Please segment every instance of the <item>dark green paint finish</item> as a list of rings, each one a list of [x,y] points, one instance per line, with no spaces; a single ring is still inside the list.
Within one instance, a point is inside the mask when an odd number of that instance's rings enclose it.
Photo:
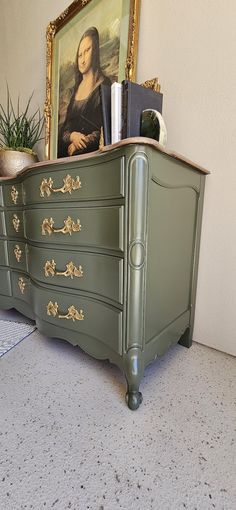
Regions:
[[[123,207],[114,206],[110,207],[71,208],[55,209],[49,208],[25,210],[25,229],[27,239],[32,241],[65,245],[85,246],[89,248],[96,247],[123,251]],[[62,229],[64,225],[64,221],[69,215],[75,223],[80,219],[81,230],[65,234],[60,232],[42,235],[42,229],[43,220],[53,218],[54,222],[54,229]]]
[[[10,271],[6,268],[0,268],[0,287],[1,295],[6,296],[10,296],[12,295],[11,286]]]
[[[3,206],[3,191],[1,185],[0,188],[0,206]]]
[[[27,246],[25,243],[18,240],[14,240],[16,241],[8,241],[8,247],[9,263],[12,268],[23,271],[27,271]],[[20,260],[18,261],[15,254],[15,249],[19,248],[21,252]]]
[[[35,314],[44,321],[54,324],[57,328],[57,336],[60,337],[60,330],[64,328],[68,330],[68,337],[70,336],[69,331],[72,330],[78,334],[78,343],[80,333],[87,335],[109,345],[117,354],[122,354],[122,312],[116,308],[103,303],[80,296],[78,291],[75,295],[56,291],[52,288],[48,289],[43,289],[32,283],[32,296]],[[73,305],[78,312],[83,311],[84,320],[76,320],[59,318],[59,315],[64,316],[68,315],[68,308]],[[57,302],[59,307],[57,316],[47,315],[47,306],[50,301],[54,303]]]
[[[190,333],[190,329],[188,326],[185,331],[181,336],[178,342],[181,345],[185,347],[190,348],[192,344],[192,338]]]
[[[29,304],[24,301],[20,299],[14,298],[13,296],[9,297],[3,296],[0,295],[0,309],[4,310],[8,310],[14,308],[27,317],[35,321],[36,318],[32,308],[32,304]]]
[[[92,356],[101,359],[107,358],[123,370],[127,381],[127,403],[130,409],[137,409],[143,398],[139,390],[145,367],[178,341],[187,347],[191,345],[193,328],[205,176],[202,172],[187,163],[155,149],[147,144],[136,143],[122,146],[91,157],[40,165],[10,181],[2,181],[5,209],[0,212],[0,254],[2,265],[0,272],[1,291],[0,306],[6,309],[12,306],[34,319],[39,330],[48,335],[62,338],[81,347]],[[67,174],[81,179],[82,188],[69,193],[54,193],[41,198],[39,188],[43,178],[53,178],[53,188],[60,188]],[[54,229],[62,228],[68,215],[76,222],[78,218],[81,223],[81,231],[70,234],[54,233],[42,235],[42,223],[45,218],[54,218]],[[64,272],[69,261],[83,268],[83,278],[72,278],[60,275],[45,277],[44,264],[53,259],[56,263],[56,271]],[[12,205],[10,196],[12,185],[23,190],[22,199],[25,205]],[[68,308],[73,305],[78,311],[83,310],[84,320],[72,320],[68,315]],[[13,253],[16,244],[25,250],[23,260],[18,264]],[[50,301],[58,303],[59,309],[57,316],[48,315],[47,306]],[[15,231],[12,222],[14,213],[20,218],[19,232]],[[19,277],[27,284],[22,295],[19,285]]]
[[[39,330],[43,333],[48,336],[53,337],[64,339],[68,341],[74,346],[79,346],[88,354],[100,360],[105,360],[107,359],[118,366],[123,371],[123,357],[115,352],[109,344],[99,340],[97,337],[95,338],[81,332],[71,330],[69,331],[65,328],[60,327],[60,336],[58,333],[58,326],[54,325],[54,324],[44,320],[36,315],[35,318],[36,324]]]
[[[0,236],[5,236],[6,234],[6,233],[5,216],[3,211],[0,211]]]
[[[201,176],[200,188],[200,192],[198,202],[198,207],[196,217],[196,223],[194,245],[194,253],[192,273],[192,279],[190,292],[191,310],[189,326],[190,324],[188,344],[187,347],[191,345],[192,341],[193,329],[194,325],[195,305],[196,301],[197,281],[199,260],[200,244],[201,229],[202,223],[203,205],[205,185],[205,177]]]
[[[11,184],[9,185],[4,186],[3,190],[3,194],[4,206],[16,208],[22,205],[22,186],[20,182],[19,181],[19,176],[17,179],[17,177],[13,180],[11,180]],[[16,198],[16,203],[13,202],[12,196],[11,194],[13,190],[13,186],[14,188],[14,192],[15,190],[18,194]]]
[[[177,343],[184,333],[190,322],[190,311],[188,311],[183,313],[180,317],[176,318],[172,323],[167,325],[160,333],[156,335],[146,344],[144,352],[144,365],[146,366],[157,357],[162,356],[169,348]]]
[[[144,343],[145,292],[145,272],[147,245],[147,203],[148,197],[149,167],[148,160],[145,154],[141,152],[137,152],[128,160],[127,177],[127,196],[126,207],[128,211],[127,226],[128,249],[127,258],[127,278],[126,282],[127,290],[127,323],[125,343],[125,352],[131,348],[136,347],[143,349]]]
[[[127,387],[126,400],[128,405],[131,410],[136,410],[142,402],[142,394],[139,390],[139,388],[144,371],[144,364],[143,355],[141,349],[132,346],[124,356],[124,371],[127,383]]]
[[[0,240],[0,266],[4,266],[8,265],[8,258],[7,245],[7,241],[5,240]]]
[[[31,295],[31,282],[29,277],[27,277],[25,273],[18,272],[12,271],[11,275],[12,283],[12,288],[13,296],[18,300],[24,301],[25,302],[29,304],[32,304]],[[19,283],[19,279],[22,279],[23,283],[25,284],[23,293],[20,289]]]
[[[18,209],[12,209],[8,211],[8,213],[5,218],[6,224],[6,229],[7,235],[8,237],[19,238],[24,238],[24,226],[23,215],[23,211]],[[15,228],[14,227],[14,220],[19,220],[19,226]]]
[[[192,188],[164,188],[151,181],[150,190],[149,215],[150,220],[148,229],[149,247],[149,256],[147,262],[147,270],[146,291],[147,301],[146,324],[146,341],[162,331],[165,327],[190,308],[190,294],[194,255],[194,246],[195,230],[198,196]]]
[[[124,197],[124,158],[119,158],[107,159],[102,163],[98,163],[95,159],[93,164],[88,160],[79,165],[65,165],[62,170],[53,171],[47,170],[47,172],[42,172],[35,176],[30,174],[27,175],[23,183],[24,202],[27,204],[36,203],[47,203],[84,200],[97,200]],[[50,176],[53,180],[53,189],[59,189],[63,187],[63,180],[68,174],[75,180],[78,175],[81,182],[81,188],[74,190],[70,193],[52,192],[48,197],[46,194],[42,197],[40,193],[40,187],[43,179],[49,179]]]
[[[123,259],[106,255],[74,251],[69,253],[65,250],[54,250],[43,248],[36,247],[28,245],[28,256],[29,272],[33,278],[46,284],[55,285],[61,287],[90,292],[110,299],[121,304],[123,303]],[[55,274],[50,276],[45,276],[45,265],[47,261],[51,262],[53,259],[56,264],[56,272],[63,273],[66,269],[66,264],[72,262],[77,268],[82,267],[82,276],[76,277]]]
[[[189,167],[186,163],[180,161],[160,152],[148,150],[149,161],[151,170],[151,179],[158,179],[159,183],[164,185],[166,187],[170,186],[175,188],[178,187],[182,188],[186,186],[189,187],[195,188],[198,193],[200,190],[201,182],[201,178],[206,178],[201,173],[194,169]]]

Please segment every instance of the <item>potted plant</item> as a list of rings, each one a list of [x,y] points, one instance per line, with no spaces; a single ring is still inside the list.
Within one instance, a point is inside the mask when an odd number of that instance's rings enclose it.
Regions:
[[[27,102],[25,109],[21,112],[19,96],[17,103],[17,107],[14,108],[10,95],[8,85],[7,88],[7,102],[5,110],[1,103],[0,106],[0,176],[13,176],[25,167],[39,160],[33,149],[36,143],[44,137],[41,137],[44,123],[44,119],[40,112],[39,108],[33,113],[29,113],[33,92]]]

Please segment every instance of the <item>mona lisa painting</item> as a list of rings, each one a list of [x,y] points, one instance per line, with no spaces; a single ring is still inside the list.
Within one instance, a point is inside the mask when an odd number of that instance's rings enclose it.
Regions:
[[[114,81],[121,82],[124,78],[134,81],[135,77],[138,33],[140,0],[75,0],[55,21],[50,23],[47,28],[47,66],[45,111],[46,127],[46,158],[52,159],[83,154],[97,150],[100,146],[103,122],[102,117],[100,85],[104,84],[109,88]]]

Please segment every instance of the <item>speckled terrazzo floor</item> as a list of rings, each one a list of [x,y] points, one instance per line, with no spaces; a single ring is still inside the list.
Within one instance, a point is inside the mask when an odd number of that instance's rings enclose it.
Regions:
[[[80,350],[63,341],[48,339],[36,331],[0,359],[0,510],[42,509],[67,510],[149,510],[204,509],[233,510],[236,506],[235,474],[236,470],[235,431],[236,427],[235,400],[236,362],[234,358],[195,343],[190,350],[177,345],[165,355],[147,368],[141,387],[144,399],[139,411],[131,412],[124,403],[124,379],[119,370],[107,362],[94,360]]]

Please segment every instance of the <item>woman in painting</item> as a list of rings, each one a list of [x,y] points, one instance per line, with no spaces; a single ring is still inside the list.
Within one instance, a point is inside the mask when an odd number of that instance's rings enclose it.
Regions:
[[[98,150],[101,131],[102,121],[102,115],[99,86],[102,82],[105,84],[111,85],[109,78],[104,75],[100,66],[99,43],[99,35],[96,27],[90,27],[83,35],[79,43],[77,52],[75,65],[76,69],[75,76],[75,84],[74,89],[67,111],[65,121],[60,130],[58,146],[58,157],[70,156]]]

